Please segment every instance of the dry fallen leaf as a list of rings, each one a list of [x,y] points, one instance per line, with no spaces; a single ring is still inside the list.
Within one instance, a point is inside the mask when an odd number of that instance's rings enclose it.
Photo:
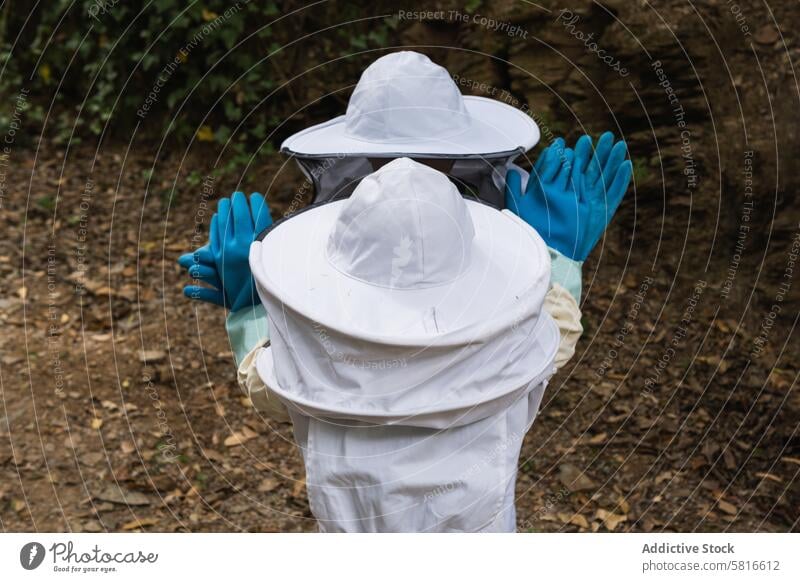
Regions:
[[[272,478],[265,478],[258,487],[258,492],[268,492],[272,491],[278,487],[279,485],[278,481]]]
[[[122,529],[127,531],[135,529],[139,529],[145,527],[154,525],[158,523],[158,520],[155,518],[138,518],[126,523],[122,527]]]
[[[607,438],[607,433],[603,432],[602,432],[590,438],[587,442],[590,444],[594,445],[601,444],[605,442]]]
[[[728,502],[723,500],[719,500],[717,504],[720,510],[730,515],[736,515],[738,512],[737,508],[732,504]]]
[[[777,483],[782,483],[783,479],[780,477],[771,473],[765,472],[755,472],[755,476],[764,479],[768,479],[773,481]]]
[[[658,485],[665,481],[669,480],[672,476],[672,472],[670,471],[664,471],[655,477],[654,482],[655,485]]]
[[[259,434],[248,426],[244,425],[239,431],[232,434],[225,439],[224,444],[225,446],[230,447],[241,445],[250,440],[259,436]]]
[[[114,485],[110,485],[103,491],[98,494],[94,495],[94,498],[99,500],[122,505],[139,506],[148,505],[151,503],[149,498],[142,493],[121,488]]]
[[[224,444],[227,447],[232,447],[242,445],[247,440],[244,436],[239,433],[234,433],[226,438],[225,437]]]
[[[776,27],[767,24],[758,29],[754,35],[756,42],[760,44],[770,44],[774,43],[780,39],[780,35]]]
[[[700,456],[694,456],[691,461],[690,466],[693,470],[697,470],[706,465],[708,461],[704,457]]]
[[[589,529],[589,523],[584,516],[579,514],[574,514],[570,520],[570,523],[579,527],[583,529]]]
[[[206,457],[207,458],[212,461],[220,463],[224,462],[224,456],[216,450],[212,449],[204,449],[203,452]]]
[[[100,463],[106,458],[103,452],[96,451],[92,451],[81,455],[80,460],[87,465],[92,466],[98,465]]]
[[[616,514],[602,509],[597,509],[595,516],[596,518],[602,520],[606,528],[610,531],[614,531],[618,525],[628,519],[627,515]]]
[[[579,468],[572,464],[564,463],[559,466],[559,479],[563,485],[567,487],[572,492],[591,490],[596,487],[592,480],[583,473]]]
[[[292,493],[292,497],[299,497],[303,495],[305,490],[306,482],[304,478],[295,482],[293,486]]]
[[[248,440],[251,439],[256,438],[260,435],[259,434],[248,426],[244,425],[241,430],[243,436],[247,438]]]
[[[91,428],[94,429],[99,429],[101,428],[103,424],[103,420],[99,418],[96,417],[92,419],[91,424]]]
[[[162,350],[143,350],[140,354],[140,361],[147,363],[155,363],[160,361],[166,358],[166,353]]]

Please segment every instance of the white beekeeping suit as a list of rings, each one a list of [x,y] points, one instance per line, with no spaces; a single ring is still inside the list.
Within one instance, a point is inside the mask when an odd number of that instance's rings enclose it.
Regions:
[[[270,344],[250,353],[242,365],[256,369],[263,386],[262,401],[288,409],[305,460],[310,504],[322,531],[515,531],[514,488],[520,444],[537,412],[561,342],[559,329],[544,307],[550,276],[550,258],[539,234],[514,215],[462,198],[446,175],[402,157],[365,178],[348,200],[318,205],[273,226],[251,247],[250,264],[269,319]]]

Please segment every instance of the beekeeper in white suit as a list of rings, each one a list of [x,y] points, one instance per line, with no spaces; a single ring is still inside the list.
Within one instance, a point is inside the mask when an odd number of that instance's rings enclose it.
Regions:
[[[349,199],[316,206],[270,228],[251,246],[250,263],[259,294],[269,316],[270,342],[257,350],[251,358],[269,399],[278,400],[288,408],[305,460],[309,501],[322,531],[348,532],[423,531],[515,531],[514,488],[520,444],[538,409],[560,345],[559,328],[543,307],[550,280],[550,259],[540,236],[513,213],[464,199],[446,175],[406,158],[399,158],[363,179]]]

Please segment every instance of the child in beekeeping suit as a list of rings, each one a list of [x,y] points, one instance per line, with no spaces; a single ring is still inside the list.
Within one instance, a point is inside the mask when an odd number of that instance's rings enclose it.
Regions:
[[[402,157],[363,179],[348,200],[314,206],[268,229],[250,248],[250,263],[259,294],[269,316],[270,341],[252,356],[267,397],[284,403],[292,419],[296,439],[304,453],[310,506],[323,531],[514,531],[514,486],[520,445],[537,412],[545,386],[553,371],[560,342],[559,328],[543,307],[550,280],[550,259],[542,237],[514,214],[463,198],[445,174]]]
[[[335,166],[361,178],[370,168],[380,167],[404,153],[448,173],[449,182],[461,195],[496,204],[498,179],[506,180],[504,204],[543,234],[553,269],[542,304],[558,328],[554,364],[561,365],[571,356],[580,333],[580,266],[612,217],[631,177],[623,142],[613,145],[611,134],[604,134],[593,150],[590,138],[583,136],[573,151],[557,139],[538,159],[531,179],[512,164],[514,158],[536,144],[540,132],[531,118],[502,103],[477,97],[462,97],[448,75],[422,55],[404,52],[384,56],[367,69],[354,93],[346,115],[289,138],[282,149],[303,163],[326,158],[324,152],[343,151],[325,173],[313,172],[318,201],[334,199],[353,188],[331,190],[331,186],[354,181],[331,176]],[[324,519],[320,507],[348,500],[354,504],[374,503],[376,498],[330,494],[330,485],[315,485],[313,466],[331,455],[311,454],[315,430],[322,434],[321,424],[312,422],[314,406],[303,415],[304,399],[290,399],[293,383],[277,382],[275,359],[275,339],[270,349],[264,349],[277,326],[260,301],[246,259],[252,238],[271,223],[268,208],[259,194],[251,195],[250,204],[241,192],[222,200],[212,223],[210,244],[180,259],[197,281],[209,283],[211,288],[192,285],[185,289],[186,296],[227,306],[231,311],[227,327],[239,368],[240,381],[258,409],[277,419],[288,419],[288,402],[300,443],[307,452],[308,483],[313,508],[324,530],[470,530],[455,517],[430,520],[444,505],[455,502],[466,474],[450,474],[450,481],[433,484],[424,491],[423,502],[433,508],[425,524],[393,521],[391,515],[338,519]],[[345,341],[339,328],[309,320],[315,338],[331,359],[322,369],[331,370],[349,386],[361,385],[369,369],[376,376],[376,386],[394,386],[391,381],[408,376],[413,359],[425,358],[426,364],[413,367],[423,371],[441,363],[442,342],[458,333],[444,334],[443,314],[458,302],[432,306],[422,314],[382,298],[378,302],[400,318],[387,323],[377,306],[362,302],[358,313],[350,313],[358,330]],[[347,424],[371,426],[379,441],[406,434],[406,439],[426,428],[434,435],[448,425],[448,436],[426,443],[444,443],[447,437],[461,441],[461,448],[468,448],[475,417],[494,409],[476,404],[457,418],[420,409],[408,423],[397,417],[386,422],[391,406],[374,418],[323,406],[324,418],[342,418],[331,426]],[[395,348],[400,356],[395,359],[384,354],[393,343],[365,341],[381,331],[381,325],[404,321],[403,317],[417,318],[436,339],[429,347],[406,355],[409,346],[401,342]],[[469,469],[489,479],[498,474],[496,462],[515,460],[523,429],[499,443],[503,450],[471,457],[476,464]],[[415,243],[410,236],[400,238],[390,257],[392,277],[383,287],[394,290],[406,265],[413,262]],[[513,495],[503,497],[502,519],[487,527],[491,530],[513,529]],[[527,421],[532,419],[543,389],[542,383],[526,392],[529,404]],[[470,304],[461,315],[482,314],[481,308],[496,306],[494,297],[481,297],[481,303]],[[387,453],[382,462],[367,454],[390,474],[405,461]],[[272,300],[284,325],[291,320],[283,300]],[[462,348],[451,351],[471,360],[472,340],[462,338]],[[352,450],[356,432],[340,433],[340,445]],[[446,456],[449,470],[462,465],[465,459],[455,453]],[[529,268],[536,257],[519,253],[520,268]],[[513,492],[513,475],[504,474],[506,493]],[[448,392],[452,410],[462,404],[454,398],[465,394]],[[291,378],[307,382],[318,374],[303,376],[295,369]],[[420,382],[429,388],[443,377],[439,372],[430,383]],[[338,437],[327,433],[323,440],[333,445]],[[296,217],[318,214],[314,206]],[[313,344],[308,335],[299,334],[306,347]],[[359,356],[352,347],[360,344],[366,351]],[[369,253],[358,260],[363,263],[375,260]],[[388,482],[368,486],[379,492]],[[296,268],[302,270],[295,255],[289,255]],[[261,272],[269,278],[269,265],[262,265]],[[363,370],[353,378],[344,371]],[[493,369],[482,362],[476,370]],[[397,297],[413,297],[420,289]],[[490,472],[476,471],[485,463]],[[498,399],[488,404],[500,406],[504,400]],[[442,480],[423,472],[432,482]],[[259,286],[265,298],[268,285]],[[385,355],[371,357],[372,349]],[[396,99],[387,109],[388,97]],[[486,394],[494,393],[488,384]]]

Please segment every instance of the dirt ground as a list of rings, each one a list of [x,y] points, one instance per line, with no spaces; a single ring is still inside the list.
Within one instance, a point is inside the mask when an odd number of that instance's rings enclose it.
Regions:
[[[0,243],[2,286],[2,417],[0,427],[0,512],[3,530],[74,531],[314,531],[314,523],[307,506],[300,453],[292,444],[289,428],[257,415],[237,387],[221,309],[189,302],[180,293],[185,281],[174,260],[194,243],[195,224],[204,238],[208,218],[201,185],[171,201],[156,194],[171,187],[170,179],[151,185],[146,199],[148,159],[125,156],[124,148],[106,148],[94,162],[94,151],[73,152],[70,176],[61,176],[62,151],[42,149],[34,174],[34,151],[19,161],[9,177],[24,195],[2,207],[6,235]],[[782,531],[797,529],[800,503],[796,338],[791,334],[797,319],[782,313],[770,330],[768,350],[749,361],[764,311],[737,320],[722,316],[711,281],[678,290],[664,258],[654,273],[644,255],[636,264],[610,242],[599,263],[591,259],[585,270],[584,335],[574,359],[551,383],[539,418],[525,440],[517,485],[519,526],[522,531]],[[291,187],[277,187],[272,209],[278,216],[290,206]],[[57,210],[43,193],[59,191]]]
[[[800,531],[800,346],[795,328],[800,312],[793,245],[799,240],[797,85],[793,63],[800,54],[800,44],[793,28],[778,36],[769,23],[796,21],[794,3],[746,7],[754,40],[743,43],[741,25],[726,2],[660,2],[659,12],[634,2],[606,2],[620,14],[619,23],[603,17],[601,4],[581,1],[586,27],[595,22],[607,49],[631,67],[631,78],[616,76],[552,15],[528,17],[529,3],[497,2],[491,15],[527,26],[570,63],[531,50],[532,40],[462,32],[470,24],[413,23],[401,32],[404,42],[439,50],[449,69],[505,87],[567,122],[547,126],[572,138],[590,129],[616,128],[627,139],[636,165],[635,182],[602,244],[584,265],[583,335],[574,357],[549,385],[539,417],[524,441],[516,487],[519,531]],[[275,217],[304,204],[301,175],[275,154],[237,178],[204,179],[215,160],[200,148],[165,154],[152,141],[115,138],[56,147],[47,137],[15,145],[5,172],[0,209],[0,520],[2,531],[315,531],[306,497],[302,462],[289,428],[256,414],[238,387],[222,309],[190,302],[180,293],[187,279],[175,263],[178,256],[204,243],[216,200],[238,188],[266,192]],[[664,64],[685,109],[702,184],[687,195],[684,158],[673,112],[639,43]],[[758,200],[742,250],[736,244],[745,206],[743,174],[751,150]],[[499,54],[516,64],[504,68],[482,55]],[[593,90],[616,105],[613,120]],[[702,36],[709,22],[719,46]],[[297,97],[305,104],[319,96],[310,91]]]

